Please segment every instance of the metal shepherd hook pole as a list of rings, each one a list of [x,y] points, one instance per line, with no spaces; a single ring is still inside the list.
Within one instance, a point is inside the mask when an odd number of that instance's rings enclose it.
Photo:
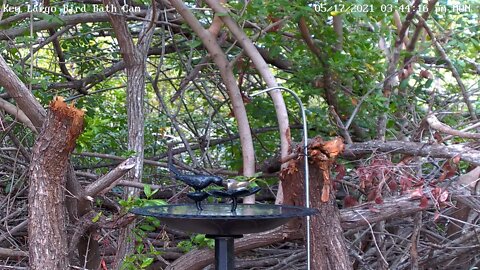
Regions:
[[[250,95],[252,97],[259,95],[263,93],[272,91],[277,90],[281,90],[289,92],[295,99],[299,105],[301,112],[302,119],[303,123],[303,145],[304,163],[305,185],[305,204],[306,208],[310,208],[310,196],[309,175],[308,154],[308,150],[307,148],[308,144],[307,125],[305,111],[303,104],[298,96],[295,92],[290,89],[280,86],[265,89],[257,92]],[[311,268],[311,261],[310,256],[311,252],[310,241],[310,216],[306,216],[306,234],[307,264],[307,269],[310,270]]]

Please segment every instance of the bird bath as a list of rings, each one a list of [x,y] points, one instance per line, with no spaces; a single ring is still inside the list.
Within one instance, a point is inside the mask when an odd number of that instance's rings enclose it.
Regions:
[[[256,204],[240,204],[236,207],[235,211],[231,211],[231,205],[219,203],[221,204],[202,204],[203,210],[198,210],[193,204],[188,204],[157,206],[144,207],[132,209],[131,212],[138,215],[149,216],[155,217],[171,228],[189,232],[206,234],[206,237],[215,239],[215,265],[217,270],[234,270],[234,239],[242,237],[244,234],[257,233],[273,229],[284,224],[289,220],[295,218],[308,216],[318,213],[316,209],[292,206],[280,205]]]
[[[196,204],[155,206],[132,209],[131,212],[138,215],[153,216],[157,218],[169,227],[185,231],[205,234],[209,238],[215,239],[215,265],[217,270],[234,270],[234,239],[250,233],[257,233],[270,230],[285,224],[290,219],[301,217],[306,217],[307,261],[307,269],[310,270],[310,216],[318,213],[318,210],[309,208],[310,203],[309,176],[307,144],[308,142],[305,110],[299,97],[290,89],[279,86],[263,90],[251,95],[251,97],[267,92],[284,90],[292,94],[300,106],[303,123],[303,141],[305,185],[305,207],[299,207],[282,205],[248,204],[237,205],[238,198],[254,194],[261,189],[236,188],[223,191],[215,190],[208,192],[202,190],[213,183],[221,187],[222,183],[221,177],[209,175],[186,175],[177,170],[170,159],[168,167],[177,180],[184,182],[196,191],[186,194]],[[232,199],[231,205],[225,204],[203,204],[201,203],[210,196]]]

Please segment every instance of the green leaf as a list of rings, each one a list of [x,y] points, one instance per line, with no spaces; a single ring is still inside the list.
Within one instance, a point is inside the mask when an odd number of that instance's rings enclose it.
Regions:
[[[405,79],[401,81],[399,88],[402,89],[406,89],[408,85],[408,79]]]
[[[142,262],[141,267],[143,268],[147,267],[153,263],[154,259],[152,258],[145,258]]]
[[[165,200],[159,199],[152,199],[150,200],[146,200],[143,202],[143,206],[158,206],[167,205],[167,202]]]
[[[194,243],[199,244],[203,242],[204,242],[205,238],[205,235],[203,234],[198,234],[194,236],[193,241]]]
[[[143,244],[139,244],[138,246],[137,244],[136,251],[139,255],[140,254],[142,253],[144,249],[144,245]]]
[[[147,198],[150,198],[152,194],[151,186],[147,184],[145,184],[144,187],[144,192]]]
[[[220,17],[223,17],[228,16],[228,13],[220,12],[214,14],[218,16]]]
[[[432,84],[433,83],[433,79],[428,79],[426,83],[425,84],[425,88],[429,88]]]
[[[98,221],[102,215],[102,212],[99,212],[92,220],[93,223],[98,222]]]
[[[197,39],[193,40],[192,40],[188,42],[187,43],[190,48],[195,48],[201,45],[202,43],[202,41],[200,40],[195,40]]]
[[[145,231],[152,232],[156,230],[157,229],[153,226],[145,224],[144,224],[140,226],[140,230],[141,229]]]

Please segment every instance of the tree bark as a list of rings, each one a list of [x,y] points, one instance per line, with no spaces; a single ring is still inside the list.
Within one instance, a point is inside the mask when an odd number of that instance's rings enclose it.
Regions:
[[[127,113],[128,135],[128,149],[135,152],[135,165],[132,171],[128,172],[128,179],[135,182],[141,182],[143,168],[144,146],[144,108],[145,86],[145,77],[148,49],[153,36],[154,30],[156,25],[155,21],[157,16],[155,4],[154,2],[147,13],[146,20],[139,36],[138,43],[134,44],[133,39],[125,20],[124,14],[120,13],[108,13],[120,47],[120,51],[125,62],[126,73],[127,77]],[[132,251],[134,246],[132,232],[134,222],[121,230],[118,245],[117,252],[114,264],[115,269],[119,268],[123,260]],[[122,10],[117,0],[104,0],[103,3],[107,6],[115,6],[117,11]],[[131,188],[126,188],[124,198],[138,195],[138,190]]]
[[[310,159],[309,173],[310,179],[310,207],[318,209],[320,213],[311,217],[311,225],[310,229],[311,239],[311,268],[317,270],[348,269],[352,269],[343,235],[343,232],[340,221],[340,212],[336,205],[335,199],[329,178],[331,161],[334,158],[343,150],[343,143],[334,141],[324,142],[319,136],[310,141],[308,151]],[[281,172],[282,183],[284,186],[284,204],[291,205],[305,206],[305,191],[304,193],[305,180],[303,155],[298,159],[290,160],[288,165]],[[301,154],[302,150],[299,146],[296,150]],[[299,223],[297,229],[304,228]]]
[[[28,228],[29,240],[29,257],[31,269],[57,269],[61,270],[68,269],[66,218],[66,210],[64,202],[64,194],[69,156],[75,147],[75,143],[83,128],[83,118],[84,112],[64,103],[62,98],[57,97],[50,103],[50,110],[45,121],[41,132],[33,148],[32,162],[30,166],[31,171],[29,197],[29,224]]]
[[[41,128],[46,114],[45,110],[35,98],[31,92],[27,89],[25,85],[12,70],[7,64],[2,56],[0,54],[0,74],[3,74],[0,78],[0,86],[4,87],[7,92],[10,96],[14,98],[17,104],[20,108],[28,117],[36,128],[39,129]]]
[[[395,141],[382,142],[380,141],[367,141],[369,142],[357,143],[347,145],[342,157],[358,159],[365,154],[370,154],[375,152],[409,154],[407,155],[441,158],[452,158],[460,155],[461,160],[468,162],[473,165],[480,166],[480,151],[476,150],[465,145],[459,144],[448,146],[437,144],[430,144],[413,142]]]

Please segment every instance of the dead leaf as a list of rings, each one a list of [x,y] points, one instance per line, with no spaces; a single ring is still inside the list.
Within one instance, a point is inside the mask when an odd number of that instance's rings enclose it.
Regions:
[[[396,181],[394,180],[392,180],[387,183],[389,184],[387,184],[391,192],[392,191],[396,191],[398,189],[398,185]]]
[[[447,190],[443,190],[440,194],[439,199],[438,197],[439,202],[446,202],[448,198],[449,193],[448,192]]]
[[[356,98],[352,97],[351,96],[351,101],[352,105],[356,106],[358,104],[358,100]]]
[[[428,207],[428,203],[429,201],[427,196],[423,195],[420,200],[420,207],[422,208],[426,208]]]
[[[350,195],[347,195],[343,200],[343,205],[345,208],[352,207],[358,205],[358,203],[357,199]]]
[[[413,190],[409,190],[408,193],[410,194],[410,198],[412,199],[416,199],[420,198],[425,195],[424,194],[422,188],[418,187],[420,188],[417,188]]]
[[[342,164],[337,164],[334,169],[337,173],[336,178],[335,176],[335,180],[340,180],[344,178],[346,174],[346,170],[344,165]]]

